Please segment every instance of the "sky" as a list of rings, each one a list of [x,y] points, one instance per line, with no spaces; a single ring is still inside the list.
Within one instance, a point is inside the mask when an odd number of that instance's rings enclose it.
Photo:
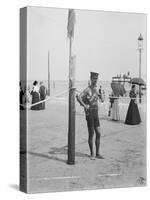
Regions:
[[[146,14],[127,13],[117,12],[94,11],[84,10],[75,10],[76,18],[75,30],[72,51],[76,58],[75,73],[76,71],[76,80],[89,80],[89,73],[92,71],[98,72],[100,80],[105,81],[111,81],[112,77],[118,74],[124,74],[130,71],[131,77],[139,77],[139,53],[137,49],[138,45],[137,39],[141,32],[144,39],[143,43],[141,71],[142,71],[142,78],[146,80],[146,60],[147,49],[146,45],[147,41],[146,28]],[[50,53],[50,76],[51,80],[68,80],[69,68],[69,40],[67,36],[68,9],[64,9],[39,7],[28,7],[27,14],[27,58],[28,80],[46,80],[48,76],[48,50]]]

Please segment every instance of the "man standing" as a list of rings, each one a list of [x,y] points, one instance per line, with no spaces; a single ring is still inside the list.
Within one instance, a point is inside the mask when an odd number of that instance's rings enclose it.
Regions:
[[[100,135],[101,137],[100,129],[100,125],[98,113],[98,106],[99,94],[97,90],[98,73],[92,72],[91,73],[90,77],[91,81],[91,84],[78,96],[78,100],[80,103],[84,108],[87,122],[88,132],[89,133],[88,142],[90,150],[90,157],[93,161],[95,158],[93,148],[93,141],[94,131],[96,134],[95,142],[96,150],[96,158],[103,159],[103,158],[100,154]]]
[[[40,100],[42,100],[40,101],[45,100],[47,92],[46,93],[46,88],[43,83],[44,82],[40,82],[40,87],[39,91],[40,95]],[[41,105],[41,109],[44,110],[45,108],[45,102],[42,102]]]

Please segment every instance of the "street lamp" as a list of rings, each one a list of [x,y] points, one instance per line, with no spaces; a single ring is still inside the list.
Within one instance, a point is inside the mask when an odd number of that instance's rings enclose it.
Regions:
[[[139,78],[141,78],[141,55],[143,48],[143,38],[141,33],[138,38],[138,44],[139,58]],[[141,103],[141,87],[139,84],[139,103]]]

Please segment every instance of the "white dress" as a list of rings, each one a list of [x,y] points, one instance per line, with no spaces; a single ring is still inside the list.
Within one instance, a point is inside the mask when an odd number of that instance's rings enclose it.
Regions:
[[[112,120],[118,121],[119,119],[120,121],[119,107],[119,100],[118,99],[114,99],[114,101],[112,105]]]

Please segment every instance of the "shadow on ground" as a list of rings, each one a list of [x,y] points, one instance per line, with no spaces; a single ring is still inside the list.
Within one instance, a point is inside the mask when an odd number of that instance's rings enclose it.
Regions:
[[[34,156],[41,157],[54,160],[57,161],[63,162],[65,163],[68,161],[66,160],[67,158],[68,150],[67,146],[64,146],[59,148],[55,147],[53,147],[50,149],[52,150],[46,153],[29,152],[28,152],[29,154]],[[75,152],[75,155],[78,157],[87,157],[90,155],[86,154],[79,152]],[[60,155],[66,155],[66,158],[66,159],[63,159],[58,156]]]

